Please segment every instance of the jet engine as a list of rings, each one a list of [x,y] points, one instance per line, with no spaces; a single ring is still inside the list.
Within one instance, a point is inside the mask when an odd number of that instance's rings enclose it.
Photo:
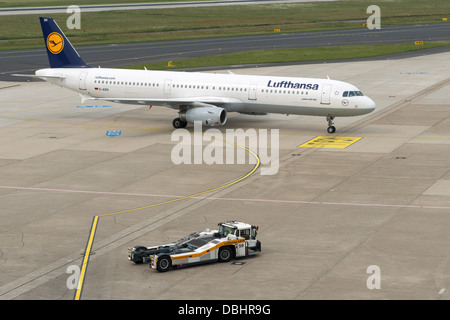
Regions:
[[[225,109],[218,107],[196,107],[198,108],[193,108],[181,111],[179,114],[180,119],[185,122],[190,122],[201,121],[203,125],[215,126],[216,125],[225,125],[227,118],[227,113]]]

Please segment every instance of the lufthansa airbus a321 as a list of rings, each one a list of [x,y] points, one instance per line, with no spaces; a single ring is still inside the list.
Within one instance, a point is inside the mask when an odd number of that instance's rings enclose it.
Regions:
[[[359,116],[372,112],[375,108],[375,103],[354,86],[345,82],[327,79],[239,75],[233,74],[216,74],[192,72],[158,71],[103,68],[93,68],[85,63],[53,19],[48,17],[39,17],[51,68],[37,70],[33,76],[43,79],[56,85],[70,89],[81,94],[83,102],[90,100],[108,101],[125,104],[150,105],[166,106],[178,111],[178,115],[173,121],[174,128],[183,128],[189,123],[201,121],[203,125],[215,126],[226,124],[228,112],[261,115],[271,113],[304,115],[325,117],[328,122],[328,132],[333,134],[336,130],[332,123],[335,117]]]

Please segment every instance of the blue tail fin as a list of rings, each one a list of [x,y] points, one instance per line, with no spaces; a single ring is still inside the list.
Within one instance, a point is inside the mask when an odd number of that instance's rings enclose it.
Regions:
[[[89,68],[90,66],[85,63],[71,44],[54,20],[48,17],[39,17],[42,29],[45,44],[51,68]]]

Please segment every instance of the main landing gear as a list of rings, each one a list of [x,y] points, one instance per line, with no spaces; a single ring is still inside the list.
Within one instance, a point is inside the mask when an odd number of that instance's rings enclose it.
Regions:
[[[334,117],[332,116],[327,116],[328,125],[327,132],[331,134],[334,133],[335,133],[336,129],[333,125],[333,123]]]
[[[187,126],[187,122],[183,121],[179,118],[175,118],[173,121],[173,127],[176,129],[181,128],[185,128]]]

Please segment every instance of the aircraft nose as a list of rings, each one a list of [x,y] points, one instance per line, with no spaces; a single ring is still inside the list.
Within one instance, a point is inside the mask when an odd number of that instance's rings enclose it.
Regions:
[[[369,113],[375,110],[376,106],[375,102],[370,98],[368,97],[364,97],[366,98],[364,102],[364,110],[365,108],[368,112]]]

